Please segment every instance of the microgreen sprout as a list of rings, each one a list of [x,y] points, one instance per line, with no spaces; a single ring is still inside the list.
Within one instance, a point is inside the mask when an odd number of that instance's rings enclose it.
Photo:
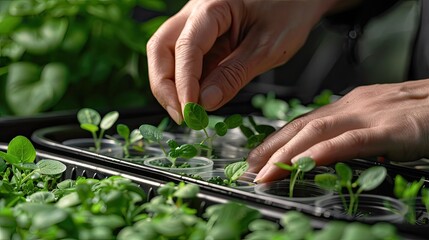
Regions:
[[[406,219],[409,223],[414,224],[416,223],[416,199],[418,194],[424,183],[425,178],[422,178],[418,181],[409,182],[400,175],[396,175],[395,177],[394,192],[395,196],[408,206],[408,210],[405,216]]]
[[[248,116],[248,121],[249,119],[250,126],[245,126],[247,125],[243,124],[239,126],[241,131],[246,138],[247,138],[247,142],[245,147],[249,149],[252,149],[256,147],[263,142],[264,139],[269,135],[275,131],[275,128],[269,125],[261,124],[257,124],[252,116]]]
[[[117,120],[120,114],[116,111],[113,111],[108,113],[102,118],[96,110],[88,108],[82,108],[77,114],[77,118],[80,124],[80,127],[85,130],[91,132],[94,140],[95,150],[97,153],[101,147],[101,141],[104,136],[105,131],[111,128]],[[100,130],[99,134],[96,133]]]
[[[290,176],[289,197],[293,198],[294,187],[299,176],[301,176],[306,172],[308,172],[312,170],[315,166],[315,162],[312,158],[308,157],[301,157],[303,158],[299,158],[296,162],[291,165],[286,164],[281,162],[276,163],[276,166],[280,167],[281,169],[289,171],[291,175]]]
[[[113,140],[119,145],[121,145],[124,153],[125,158],[131,157],[130,156],[129,150],[131,146],[135,149],[138,150],[142,150],[138,148],[140,147],[133,145],[135,144],[143,138],[138,128],[131,131],[130,132],[130,128],[127,125],[123,124],[117,124],[116,129],[119,136],[123,138],[123,141],[119,140],[114,137],[106,135],[106,137]]]
[[[171,167],[176,167],[176,162],[177,158],[183,158],[188,159],[192,158],[196,156],[198,152],[197,148],[191,144],[184,144],[180,145],[172,139],[168,140],[167,143],[170,149],[171,150],[167,151],[162,143],[164,137],[162,131],[158,128],[152,125],[148,124],[144,124],[139,127],[140,132],[144,139],[158,143],[161,149],[166,157],[171,163]]]
[[[337,163],[335,166],[336,174],[327,173],[315,175],[315,182],[321,187],[326,189],[333,190],[337,191],[340,196],[343,203],[345,209],[348,215],[353,215],[357,213],[358,205],[358,199],[360,194],[364,191],[369,191],[374,189],[378,187],[384,180],[387,174],[386,168],[382,166],[374,166],[369,168],[365,170],[358,176],[357,180],[353,182],[352,179],[353,177],[352,170],[347,164],[343,163]],[[349,203],[347,204],[342,191],[343,188],[345,188],[349,195]]]
[[[47,190],[51,187],[62,173],[66,170],[66,166],[62,163],[58,161],[47,159],[42,159],[36,163],[34,162],[36,158],[36,150],[30,141],[25,136],[17,136],[11,140],[8,146],[7,152],[0,151],[0,184],[2,187],[2,195],[7,196],[6,201],[7,205],[13,205],[19,202],[23,201],[22,196],[23,193],[30,194],[42,189]]]
[[[236,114],[229,116],[222,121],[217,122],[215,125],[215,132],[211,136],[208,132],[209,121],[209,117],[207,113],[202,106],[198,105],[199,104],[189,102],[185,105],[184,110],[184,120],[187,126],[192,129],[198,131],[203,131],[205,138],[198,144],[200,149],[207,149],[207,157],[211,157],[213,149],[213,139],[216,135],[221,136],[226,135],[227,131],[234,128],[238,127],[242,125],[242,118],[240,114]]]

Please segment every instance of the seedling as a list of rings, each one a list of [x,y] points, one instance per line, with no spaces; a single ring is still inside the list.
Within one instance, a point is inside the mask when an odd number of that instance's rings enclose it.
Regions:
[[[100,114],[96,110],[88,108],[83,108],[77,113],[77,117],[81,128],[87,131],[91,132],[94,140],[95,152],[99,152],[101,145],[101,141],[104,136],[105,131],[111,128],[117,120],[120,114],[116,111],[108,112],[101,120]],[[100,131],[97,137],[97,133],[100,129]]]
[[[299,177],[303,178],[303,174],[312,170],[315,166],[315,162],[312,158],[308,157],[301,157],[303,158],[299,158],[296,162],[291,165],[286,164],[281,162],[276,163],[276,166],[280,167],[280,168],[285,170],[290,171],[290,180],[289,193],[289,197],[293,198],[294,187],[296,182],[298,178]]]
[[[0,183],[2,191],[1,196],[8,196],[5,198],[6,206],[12,206],[19,202],[26,201],[22,194],[31,194],[42,189],[49,190],[58,178],[66,169],[65,165],[58,161],[47,159],[43,159],[35,163],[36,155],[35,149],[31,142],[24,136],[17,136],[11,140],[8,146],[7,152],[0,152],[0,173],[1,179]]]
[[[378,187],[384,180],[387,174],[386,168],[382,166],[374,166],[367,169],[361,173],[355,182],[352,182],[352,176],[353,178],[352,170],[347,164],[343,163],[337,163],[335,166],[336,174],[327,173],[321,174],[315,176],[315,182],[321,187],[326,189],[333,190],[337,191],[340,196],[343,203],[344,208],[348,215],[355,215],[357,211],[358,207],[358,199],[360,194],[364,191],[369,191],[374,189]],[[348,192],[350,199],[348,205],[344,197],[342,189],[344,189]]]
[[[256,147],[263,142],[264,139],[269,135],[275,131],[275,128],[269,125],[261,124],[257,124],[252,116],[248,116],[248,121],[249,119],[250,126],[247,126],[243,124],[239,126],[241,131],[246,138],[247,138],[247,142],[245,147],[249,149],[252,149]]]
[[[237,181],[247,170],[249,166],[247,162],[245,161],[241,161],[239,162],[231,163],[225,167],[224,172],[225,178],[218,176],[211,177],[211,178],[207,180],[207,182],[216,184],[224,186],[235,187],[237,186]],[[202,177],[195,176],[194,177],[194,178],[203,180],[200,178]]]
[[[158,143],[161,149],[166,157],[171,163],[171,167],[176,167],[176,161],[178,157],[188,159],[192,158],[196,156],[198,152],[197,148],[191,144],[184,144],[180,145],[175,141],[171,139],[166,142],[170,148],[168,152],[162,144],[163,138],[163,132],[158,128],[152,125],[144,124],[139,127],[139,130],[144,139]]]
[[[229,116],[222,121],[216,123],[215,127],[215,131],[213,135],[209,135],[207,128],[209,124],[209,117],[207,113],[202,106],[198,105],[199,104],[189,102],[185,105],[184,110],[184,120],[187,126],[192,129],[198,131],[203,131],[205,138],[198,144],[198,148],[207,150],[207,157],[211,157],[213,149],[213,139],[216,135],[221,136],[226,135],[227,131],[234,128],[238,127],[242,125],[242,117],[238,114],[236,114]]]
[[[424,183],[425,178],[422,178],[418,181],[409,182],[400,175],[396,175],[395,180],[394,188],[394,192],[395,196],[408,206],[408,211],[405,217],[409,223],[414,224],[416,223],[416,199],[418,194]],[[423,192],[422,190],[422,196]],[[423,200],[423,195],[422,199]]]
[[[294,98],[287,102],[284,100],[276,98],[275,94],[274,92],[270,92],[265,95],[261,94],[255,95],[252,99],[252,105],[256,108],[260,109],[265,117],[269,119],[291,121],[296,118],[321,106],[329,104],[332,100],[332,91],[328,90],[323,90],[319,95],[315,96],[312,103],[307,105],[303,105],[299,99]]]
[[[120,140],[108,135],[106,135],[106,137],[113,140],[119,145],[121,145],[124,153],[125,158],[131,157],[130,156],[129,150],[132,145],[135,150],[142,150],[138,148],[140,147],[133,145],[135,144],[143,138],[138,128],[131,131],[130,132],[130,128],[127,125],[123,124],[117,124],[116,128],[118,135],[122,137],[123,141]]]

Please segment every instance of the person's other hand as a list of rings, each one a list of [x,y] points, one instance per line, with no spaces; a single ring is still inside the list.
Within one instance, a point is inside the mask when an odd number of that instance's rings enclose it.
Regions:
[[[177,123],[182,123],[182,109],[187,102],[198,102],[208,110],[214,110],[220,107],[235,96],[238,91],[254,77],[289,60],[303,44],[312,28],[320,19],[338,0],[194,0],[188,2],[181,11],[164,23],[149,40],[147,50],[150,83],[151,89],[155,97]]]
[[[429,79],[393,84],[384,84],[358,87],[339,100],[307,114],[287,124],[277,132],[273,134],[250,153],[248,159],[250,165],[249,172],[259,172],[256,179],[257,183],[278,180],[285,177],[288,173],[273,165],[277,162],[291,164],[301,157],[308,156],[313,158],[318,165],[325,165],[344,160],[374,156],[383,156],[392,161],[410,161],[429,156]]]

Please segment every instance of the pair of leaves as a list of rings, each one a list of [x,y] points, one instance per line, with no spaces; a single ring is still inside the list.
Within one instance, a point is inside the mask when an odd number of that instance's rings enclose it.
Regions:
[[[314,160],[310,157],[301,157],[303,158],[299,158],[294,164],[290,165],[280,162],[276,163],[276,165],[282,169],[286,170],[291,172],[299,170],[302,172],[308,172],[312,170],[315,166],[316,165]]]
[[[320,186],[326,189],[339,190],[343,187],[359,186],[359,191],[369,191],[374,189],[378,187],[384,180],[387,174],[387,171],[385,167],[379,166],[370,167],[361,173],[355,183],[351,184],[353,175],[351,169],[346,163],[337,163],[335,167],[336,171],[336,175],[328,173],[320,174],[315,177],[315,182]]]
[[[82,110],[81,108],[77,114],[77,117],[81,127],[82,128],[86,130],[94,133],[98,131],[100,127],[102,130],[106,130],[111,128],[117,120],[119,118],[119,114],[117,111],[113,111],[108,113],[101,119],[101,117],[99,113],[95,110],[90,108],[83,108]]]

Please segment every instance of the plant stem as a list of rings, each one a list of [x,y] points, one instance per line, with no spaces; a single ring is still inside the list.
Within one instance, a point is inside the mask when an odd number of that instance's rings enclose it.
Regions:
[[[299,169],[295,172],[296,171],[292,171],[291,176],[290,184],[289,189],[289,197],[291,198],[293,197],[293,193],[296,180],[300,172],[300,169]]]
[[[208,145],[209,148],[207,152],[207,157],[210,158],[212,154],[212,148],[213,142],[212,144],[212,139],[209,135],[206,129],[204,128],[203,130],[206,137],[206,138]]]

